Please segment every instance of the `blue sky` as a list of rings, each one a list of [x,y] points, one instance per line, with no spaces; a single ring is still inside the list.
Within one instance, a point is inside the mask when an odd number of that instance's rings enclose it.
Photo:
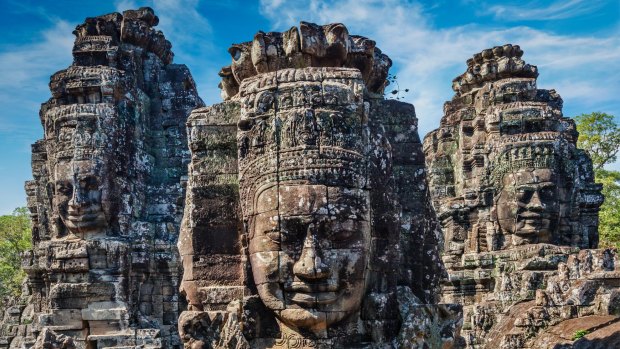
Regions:
[[[209,1],[189,0],[119,0],[115,1],[79,0],[34,1],[30,0],[0,0],[0,33],[0,148],[0,214],[9,213],[16,207],[25,205],[24,181],[30,179],[30,144],[43,135],[37,110],[50,96],[48,88],[49,76],[71,64],[72,30],[87,17],[143,6],[152,6],[160,18],[159,27],[172,43],[176,62],[188,65],[197,83],[200,95],[208,105],[220,101],[217,71],[231,61],[226,49],[233,43],[251,40],[256,31],[283,31],[303,20],[319,23],[344,22],[352,33],[371,37],[395,63],[392,69],[402,88],[410,88],[405,100],[416,106],[422,136],[437,126],[442,115],[442,103],[452,97],[451,80],[465,70],[465,59],[482,49],[506,43],[519,44],[525,52],[524,60],[539,67],[539,88],[555,88],[564,98],[564,115],[571,116],[598,110],[620,116],[620,0],[521,0],[517,1],[449,0],[442,1],[300,0],[295,1],[275,0],[246,1],[228,0]],[[613,164],[613,168],[620,169],[620,164]]]

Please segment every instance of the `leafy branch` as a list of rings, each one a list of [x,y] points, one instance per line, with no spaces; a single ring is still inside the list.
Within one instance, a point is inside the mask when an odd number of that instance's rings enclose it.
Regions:
[[[390,84],[394,84],[396,88],[386,94],[388,94],[388,99],[390,99],[401,100],[405,98],[405,95],[401,96],[401,93],[405,94],[409,92],[411,90],[407,89],[409,88],[401,89],[397,79],[397,75],[388,74],[387,78],[386,79],[388,82],[388,87]]]

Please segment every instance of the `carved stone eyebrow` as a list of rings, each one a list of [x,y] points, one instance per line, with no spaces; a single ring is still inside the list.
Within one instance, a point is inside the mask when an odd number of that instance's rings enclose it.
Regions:
[[[547,188],[556,187],[557,185],[553,182],[542,182],[537,185],[541,188]]]
[[[516,189],[519,190],[527,190],[531,191],[535,190],[537,186],[534,184],[522,184],[524,185],[520,185],[516,186]]]

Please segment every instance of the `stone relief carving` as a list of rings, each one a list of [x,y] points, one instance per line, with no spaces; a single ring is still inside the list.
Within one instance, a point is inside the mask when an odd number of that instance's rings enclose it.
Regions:
[[[602,197],[587,156],[575,146],[577,135],[573,121],[562,116],[562,100],[555,91],[536,88],[538,69],[522,60],[523,51],[514,44],[485,49],[467,61],[467,71],[452,82],[456,97],[446,104],[440,127],[420,142],[413,105],[382,98],[391,61],[369,38],[351,35],[343,24],[318,25],[305,22],[284,32],[257,33],[251,41],[231,46],[232,63],[220,71],[223,102],[204,108],[187,67],[172,63],[171,45],[157,29],[158,19],[150,8],[89,18],[75,28],[74,64],[50,77],[51,99],[40,108],[44,137],[32,146],[33,180],[25,184],[33,223],[33,249],[22,257],[27,276],[23,302],[1,312],[0,348],[334,348],[526,348],[565,344],[575,326],[592,331],[588,336],[612,348],[620,339],[605,334],[619,331],[618,257],[614,250],[597,249],[597,216]]]
[[[342,24],[338,23],[320,26],[313,23],[301,22],[299,27],[293,27],[285,32],[257,32],[252,41],[233,45],[228,50],[232,58],[232,64],[222,68],[219,74],[222,78],[220,86],[222,90],[222,98],[226,100],[232,98],[238,94],[240,85],[244,79],[260,74],[287,68],[322,67],[346,67],[359,69],[367,92],[376,97],[382,96],[388,71],[392,64],[391,60],[377,48],[374,41],[364,37],[355,35],[350,35],[347,28]]]
[[[42,105],[40,114],[45,136],[33,145],[32,167],[34,180],[27,182],[28,203],[33,219],[33,250],[24,256],[23,264],[28,276],[25,305],[15,305],[20,316],[2,326],[0,348],[36,347],[81,348],[125,347],[174,348],[181,345],[175,323],[183,304],[178,298],[180,265],[175,247],[182,213],[183,188],[180,184],[187,162],[185,123],[191,110],[203,105],[186,66],[171,64],[170,44],[154,27],[158,20],[149,7],[87,19],[75,29],[74,62],[70,67],[53,75],[50,82],[51,99]]]
[[[584,327],[598,328],[600,319],[618,316],[607,305],[607,297],[614,298],[617,290],[613,280],[617,280],[617,256],[611,250],[587,250],[597,246],[598,207],[603,203],[600,184],[595,184],[591,162],[587,155],[576,147],[577,134],[573,120],[562,116],[562,100],[555,90],[539,90],[536,85],[538,69],[522,60],[523,51],[516,45],[506,45],[484,50],[467,61],[467,71],[452,81],[455,97],[444,105],[444,115],[439,128],[425,136],[424,145],[430,190],[444,232],[444,252],[442,258],[450,275],[442,284],[442,301],[464,304],[463,335],[467,348],[549,348],[563,340],[549,340],[548,332],[571,338],[566,332],[571,321],[579,319]],[[594,268],[578,271],[586,255],[599,261]],[[579,297],[569,300],[558,294],[584,294],[593,291],[597,297]],[[570,276],[562,277],[567,269],[573,270]],[[549,298],[562,300],[555,303],[547,302]]]
[[[352,64],[351,38],[342,24],[321,26],[305,23],[284,33],[257,33],[253,42],[232,46],[233,65],[229,68],[239,84],[226,102],[194,111],[187,126],[192,151],[185,210],[179,247],[185,268],[181,289],[190,304],[179,320],[179,330],[187,348],[211,348],[370,347],[379,345],[404,348],[444,345],[452,346],[460,325],[459,306],[436,304],[438,282],[443,272],[437,249],[439,234],[429,203],[414,109],[409,104],[384,100],[378,93],[384,88],[388,65],[379,88],[369,86],[368,72]],[[372,44],[359,61],[372,68],[372,57],[389,62]],[[230,88],[225,80],[221,86],[224,91]],[[289,41],[301,32],[302,39]],[[354,42],[372,42],[363,37]],[[328,36],[323,42],[312,38]]]

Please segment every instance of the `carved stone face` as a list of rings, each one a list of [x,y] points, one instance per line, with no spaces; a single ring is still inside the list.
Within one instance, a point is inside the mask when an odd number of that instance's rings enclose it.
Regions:
[[[563,190],[558,185],[556,176],[552,169],[540,169],[532,170],[525,169],[506,174],[503,179],[503,188],[496,202],[497,217],[500,226],[505,233],[514,234],[523,239],[528,243],[548,242],[558,227],[560,212],[560,205],[563,194]]]
[[[54,205],[63,223],[72,234],[96,233],[105,229],[107,225],[107,221],[102,202],[102,198],[107,194],[101,182],[102,177],[92,161],[64,161],[56,164],[54,170]]]
[[[365,292],[366,265],[370,243],[369,201],[368,192],[364,190],[303,184],[305,185],[282,185],[262,191],[255,200],[256,214],[250,222],[250,259],[254,278],[260,297],[266,306],[275,312],[277,317],[289,326],[319,331],[357,312]]]

